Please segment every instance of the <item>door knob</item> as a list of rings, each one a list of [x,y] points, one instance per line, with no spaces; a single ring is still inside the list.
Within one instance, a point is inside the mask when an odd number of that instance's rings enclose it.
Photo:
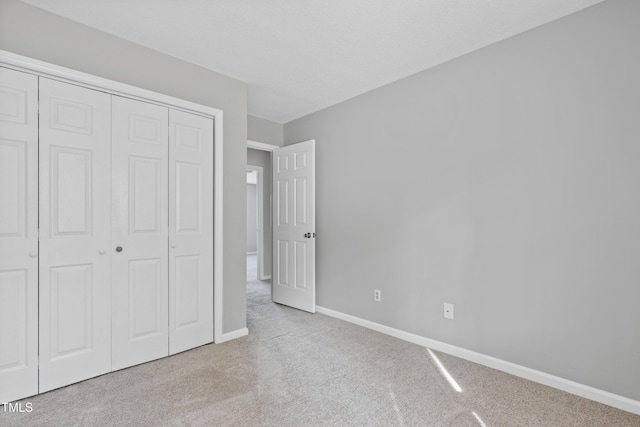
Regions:
[[[98,251],[100,255],[103,255],[107,252],[103,249],[101,249]]]
[[[311,238],[311,233],[305,233],[304,236],[306,238]]]
[[[116,252],[122,252],[123,248],[121,246],[117,246],[119,247],[116,247]]]
[[[29,253],[29,256],[32,258],[36,258],[38,255],[39,254],[35,251],[33,251]]]
[[[174,243],[173,242],[170,246],[172,247],[170,248],[176,248],[177,245]]]

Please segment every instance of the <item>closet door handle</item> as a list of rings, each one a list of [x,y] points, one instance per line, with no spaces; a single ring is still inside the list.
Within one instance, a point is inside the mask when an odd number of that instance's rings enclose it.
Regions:
[[[35,251],[33,251],[29,253],[29,256],[32,258],[36,258],[38,255],[39,254]]]
[[[119,246],[115,248],[116,252],[122,252],[123,248],[120,246]]]
[[[103,255],[107,252],[103,249],[101,249],[98,251],[100,255]]]
[[[170,246],[172,247],[170,248],[176,248],[177,245],[174,243],[173,242]]]

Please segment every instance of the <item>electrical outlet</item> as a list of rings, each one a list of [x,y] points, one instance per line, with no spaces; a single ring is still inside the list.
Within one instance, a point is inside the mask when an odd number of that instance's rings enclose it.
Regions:
[[[444,317],[448,319],[454,319],[454,308],[453,304],[448,303],[444,303]]]
[[[374,290],[374,301],[380,302],[381,300],[381,290],[376,290],[378,289]]]

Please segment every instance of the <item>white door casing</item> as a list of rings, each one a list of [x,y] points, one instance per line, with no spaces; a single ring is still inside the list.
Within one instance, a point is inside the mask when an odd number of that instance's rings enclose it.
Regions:
[[[216,343],[221,343],[247,334],[246,329],[224,333],[222,324],[223,310],[223,297],[222,284],[224,275],[223,250],[224,222],[223,214],[224,208],[224,160],[224,134],[223,130],[224,114],[222,110],[203,105],[111,80],[17,54],[0,49],[0,66],[25,72],[31,74],[57,78],[108,93],[159,104],[212,118],[215,120],[214,169],[215,200],[214,209],[214,228],[215,240],[214,261],[215,267],[214,276],[215,308],[214,312],[215,320],[214,327]]]
[[[36,76],[0,67],[0,292],[0,402],[8,402],[32,395],[38,392],[38,238],[38,181],[38,106],[38,82]]]
[[[112,280],[113,286],[112,309],[112,369],[116,370],[168,356],[168,108],[122,97],[112,96],[112,245],[121,251],[112,252]]]
[[[40,155],[39,159],[40,187],[39,219],[40,229],[40,296],[39,341],[40,362],[39,391],[43,392],[111,371],[111,241],[111,173],[110,168],[111,146],[111,96],[104,93],[40,77]]]
[[[213,342],[213,161],[214,124],[213,119],[170,109],[169,120],[169,300],[169,353],[173,354],[201,345]]]
[[[274,150],[272,155],[273,181],[273,250],[272,287],[273,301],[282,304],[310,312],[315,313],[315,140],[310,140]]]

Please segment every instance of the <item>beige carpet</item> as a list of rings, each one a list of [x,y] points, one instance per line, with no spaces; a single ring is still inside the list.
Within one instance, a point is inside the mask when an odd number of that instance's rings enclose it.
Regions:
[[[248,316],[249,336],[220,345],[208,345],[171,357],[116,372],[25,400],[33,405],[33,412],[20,414],[0,412],[0,425],[17,426],[163,425],[254,426],[553,426],[640,426],[640,417],[447,355],[433,352],[433,356],[424,348],[319,314],[313,315],[271,303],[268,282],[252,280],[248,288]],[[445,377],[435,358],[461,388],[459,393]]]

